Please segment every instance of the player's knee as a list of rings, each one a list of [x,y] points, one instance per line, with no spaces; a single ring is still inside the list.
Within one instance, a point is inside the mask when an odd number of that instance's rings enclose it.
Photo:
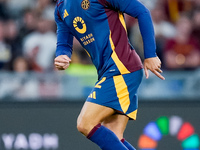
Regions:
[[[86,130],[87,132],[86,126],[84,126],[81,122],[77,122],[77,130],[81,133],[85,135],[86,135]]]
[[[90,120],[89,119],[85,119],[81,117],[80,116],[77,120],[77,130],[86,136],[87,136],[97,123],[96,124]]]
[[[78,116],[77,123],[77,130],[82,133],[82,134],[87,135],[88,129],[87,125],[83,118],[79,117]]]

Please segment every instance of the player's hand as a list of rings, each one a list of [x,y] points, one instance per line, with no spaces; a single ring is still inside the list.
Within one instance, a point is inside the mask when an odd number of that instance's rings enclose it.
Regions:
[[[64,70],[68,68],[71,60],[67,55],[61,55],[59,56],[54,59],[54,63],[55,67],[59,70]]]
[[[161,62],[159,58],[157,57],[151,57],[153,58],[148,58],[144,60],[144,67],[145,75],[147,79],[149,78],[149,74],[148,70],[149,70],[161,79],[164,80],[166,79],[161,75],[162,71],[160,68],[161,68]]]

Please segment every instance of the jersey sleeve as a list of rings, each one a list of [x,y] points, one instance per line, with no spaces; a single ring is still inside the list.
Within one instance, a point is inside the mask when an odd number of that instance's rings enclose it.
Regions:
[[[72,52],[73,40],[73,36],[68,28],[64,23],[61,17],[60,16],[58,9],[58,7],[55,8],[55,12],[54,14],[57,27],[57,44],[56,53],[56,57],[60,55],[66,55],[70,58],[71,58]]]
[[[99,0],[104,6],[109,7],[113,7],[113,9],[118,10],[131,16],[138,19],[139,26],[140,30],[143,40],[144,50],[144,54],[145,58],[157,57],[156,56],[156,46],[155,37],[152,19],[151,18],[150,12],[142,3],[137,0]]]

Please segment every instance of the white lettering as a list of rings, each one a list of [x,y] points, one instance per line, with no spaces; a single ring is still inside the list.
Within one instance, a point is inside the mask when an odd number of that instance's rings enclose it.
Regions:
[[[28,148],[28,142],[26,136],[23,134],[18,134],[16,137],[15,143],[14,144],[14,148],[17,149],[26,149],[27,150]]]
[[[58,149],[59,145],[59,139],[57,135],[55,134],[44,134],[43,145],[45,149]]]
[[[43,135],[42,135],[38,133],[32,133],[27,136],[25,134],[21,133],[15,135],[11,133],[9,134],[2,134],[2,139],[4,146],[5,150],[13,150],[11,149],[20,150],[28,150],[26,149],[35,150],[42,150],[40,149],[48,150],[53,149],[55,150],[59,148],[59,138],[57,134],[51,134],[47,133]]]
[[[40,134],[36,133],[33,133],[29,135],[29,143],[30,149],[37,150],[42,148],[43,142],[43,138]]]
[[[14,134],[3,134],[2,136],[2,140],[4,144],[5,148],[9,150],[10,149],[12,149],[13,143],[15,138]]]

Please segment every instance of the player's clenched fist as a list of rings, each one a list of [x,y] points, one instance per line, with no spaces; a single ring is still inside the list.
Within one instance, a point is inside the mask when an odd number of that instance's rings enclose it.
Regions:
[[[61,55],[57,57],[54,59],[54,61],[55,67],[59,70],[64,70],[68,68],[71,60],[67,55]]]

